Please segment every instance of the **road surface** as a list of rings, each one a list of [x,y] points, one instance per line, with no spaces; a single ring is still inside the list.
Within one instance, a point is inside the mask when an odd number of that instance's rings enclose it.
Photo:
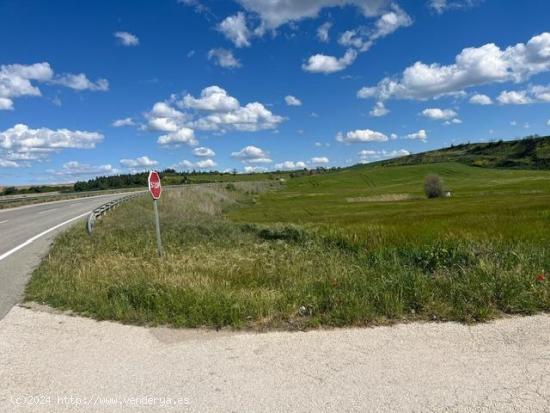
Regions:
[[[46,254],[53,237],[68,225],[83,217],[89,212],[102,204],[128,194],[114,194],[36,204],[13,208],[0,210],[0,320],[21,298],[24,287],[28,280],[33,269],[39,263],[42,256]]]
[[[24,308],[15,306],[0,324],[0,412],[21,412],[311,412],[550,412],[550,315],[508,318],[491,323],[469,326],[452,323],[415,323],[375,328],[322,330],[307,332],[235,333],[128,326]]]

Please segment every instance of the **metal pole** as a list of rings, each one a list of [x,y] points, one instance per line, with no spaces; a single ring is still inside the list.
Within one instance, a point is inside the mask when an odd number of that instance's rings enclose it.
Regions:
[[[157,243],[158,253],[161,258],[163,254],[160,229],[159,212],[158,214],[157,200],[154,199],[153,201],[155,217],[156,231]]]

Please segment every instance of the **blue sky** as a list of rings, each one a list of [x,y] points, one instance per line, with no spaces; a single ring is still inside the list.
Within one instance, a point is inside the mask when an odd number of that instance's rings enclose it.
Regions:
[[[550,135],[550,3],[546,0],[509,1],[489,0],[302,0],[256,0],[68,1],[0,0],[0,184],[38,184],[88,179],[92,176],[162,168],[253,171],[324,166],[343,166],[428,150],[460,142],[505,139],[533,134]]]

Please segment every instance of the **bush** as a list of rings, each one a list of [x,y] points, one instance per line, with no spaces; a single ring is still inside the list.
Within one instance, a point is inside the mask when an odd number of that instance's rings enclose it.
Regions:
[[[443,197],[444,195],[443,181],[439,176],[435,175],[428,175],[424,181],[424,189],[425,193],[428,198],[434,198]]]

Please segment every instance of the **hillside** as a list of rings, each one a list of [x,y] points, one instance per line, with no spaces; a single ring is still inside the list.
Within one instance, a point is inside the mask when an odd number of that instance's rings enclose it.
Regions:
[[[445,162],[458,162],[472,166],[494,168],[531,169],[550,169],[550,136],[544,137],[528,137],[523,139],[508,141],[500,141],[484,143],[471,143],[458,145],[436,150],[411,155],[405,157],[382,161],[376,164],[389,166],[402,165],[410,165]]]

